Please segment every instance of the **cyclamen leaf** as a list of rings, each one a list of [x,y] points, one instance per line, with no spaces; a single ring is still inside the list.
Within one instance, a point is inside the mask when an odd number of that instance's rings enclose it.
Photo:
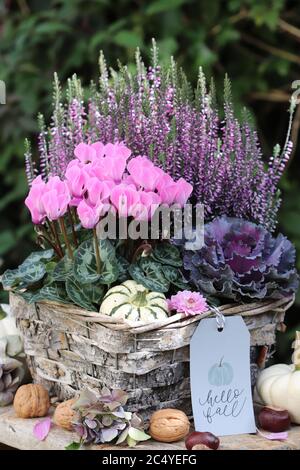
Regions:
[[[1,281],[5,289],[17,286],[24,288],[36,283],[42,279],[45,275],[47,271],[45,266],[41,261],[47,261],[53,257],[53,250],[45,250],[43,251],[33,252],[17,269],[9,270],[5,271],[2,277]]]
[[[42,279],[46,273],[46,269],[45,265],[39,262],[30,264],[26,262],[25,262],[18,268],[20,281],[22,284],[22,286],[26,287],[28,286],[36,283]]]
[[[177,247],[167,242],[162,242],[164,243],[159,243],[155,248],[152,254],[153,257],[165,266],[166,265],[168,265],[176,267],[181,267],[182,265],[182,260],[180,254],[180,253]]]
[[[83,283],[96,282],[100,277],[97,271],[96,265],[96,261],[93,244],[93,240],[87,240],[82,243],[74,253],[74,274],[77,280]]]
[[[52,249],[48,249],[50,250],[44,250],[33,252],[31,253],[23,263],[24,264],[28,264],[47,261],[51,260],[54,256],[54,250]]]
[[[117,280],[119,273],[118,265],[114,248],[108,240],[99,240],[99,247],[101,262],[101,272],[97,273],[97,266],[94,245],[94,240],[90,239],[91,240],[84,241],[75,252],[74,267],[74,274],[77,280],[83,284],[93,283],[98,282],[102,284],[111,284]]]
[[[171,266],[164,266],[164,275],[166,279],[170,281],[170,283],[183,290],[187,288],[188,283],[184,278],[180,270]]]
[[[37,283],[44,277],[46,273],[46,269],[45,265],[39,262],[32,264],[25,261],[17,269],[5,271],[2,277],[1,281],[5,289],[15,287],[25,288]]]
[[[14,270],[8,269],[3,274],[1,278],[2,286],[3,284],[4,289],[8,289],[15,286],[20,282],[19,273],[18,269],[12,269]]]
[[[129,279],[128,269],[130,265],[130,263],[123,257],[119,255],[117,257],[117,261],[119,272],[118,277],[118,281],[121,283]]]
[[[53,280],[58,281],[65,281],[72,271],[73,266],[73,262],[72,261],[68,256],[65,256],[57,263],[52,275]]]
[[[146,434],[144,431],[131,427],[129,429],[129,436],[136,441],[145,441],[151,439],[151,436]]]
[[[42,288],[34,295],[32,297],[29,301],[29,303],[31,303],[39,301],[48,300],[61,303],[70,303],[67,297],[66,291],[65,290],[63,286],[57,283],[54,283],[48,286],[45,286]]]
[[[77,305],[87,310],[93,311],[97,311],[97,310],[93,305],[89,298],[84,292],[82,288],[83,286],[74,278],[72,278],[68,277],[66,281],[66,291],[69,298],[69,299]]]
[[[168,280],[164,276],[162,270],[161,265],[152,261],[144,261],[142,265],[142,260],[139,260],[139,264],[132,264],[129,268],[129,272],[132,278],[137,282],[141,284],[150,290],[164,293],[168,291],[170,284]]]

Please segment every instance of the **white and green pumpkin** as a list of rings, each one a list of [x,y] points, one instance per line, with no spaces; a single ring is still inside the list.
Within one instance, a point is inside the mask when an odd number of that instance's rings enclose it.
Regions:
[[[289,365],[285,364],[277,364],[269,367],[262,371],[259,376],[256,385],[258,393],[264,404],[281,408],[288,411],[292,422],[300,425],[300,332],[297,330],[294,345],[293,364]]]
[[[100,313],[119,319],[123,319],[133,321],[140,321],[144,323],[150,323],[156,321],[163,320],[168,317],[168,306],[166,298],[163,293],[149,291],[143,286],[132,280],[128,280],[121,284],[110,289],[105,296],[100,307]]]

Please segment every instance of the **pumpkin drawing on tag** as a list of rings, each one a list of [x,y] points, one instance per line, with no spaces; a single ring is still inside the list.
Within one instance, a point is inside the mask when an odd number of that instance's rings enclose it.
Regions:
[[[224,386],[228,385],[232,382],[233,378],[234,375],[233,370],[230,364],[226,362],[223,362],[224,358],[224,356],[220,359],[219,363],[213,365],[210,369],[208,373],[208,380],[211,385],[216,386]]]

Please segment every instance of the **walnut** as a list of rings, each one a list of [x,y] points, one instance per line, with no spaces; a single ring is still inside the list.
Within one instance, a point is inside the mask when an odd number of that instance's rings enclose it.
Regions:
[[[189,420],[185,413],[179,410],[175,409],[164,409],[156,411],[151,417],[150,422],[150,427],[149,432],[152,438],[158,441],[163,442],[173,442],[178,441],[182,439],[189,433],[190,425]]]
[[[73,398],[59,404],[55,410],[53,418],[54,423],[59,426],[63,428],[68,430],[72,430],[73,426],[72,425],[72,421],[74,418],[76,413],[74,409],[72,409],[72,405],[76,402],[76,398]]]
[[[48,391],[40,384],[29,384],[25,385],[22,385],[17,391],[15,395],[13,406],[16,413],[18,417],[23,418],[29,418],[42,417],[46,416],[48,412],[50,407],[50,403]]]

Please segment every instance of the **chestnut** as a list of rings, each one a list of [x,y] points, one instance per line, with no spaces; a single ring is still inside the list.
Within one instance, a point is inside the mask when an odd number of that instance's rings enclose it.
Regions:
[[[260,425],[264,430],[276,433],[285,431],[289,429],[291,424],[290,417],[288,411],[277,407],[265,406],[260,411],[258,415],[258,420]]]
[[[217,437],[213,434],[209,432],[192,432],[192,433],[188,435],[185,441],[186,449],[188,450],[192,450],[192,449],[196,450],[216,450],[219,448],[220,442],[218,437]],[[196,446],[198,447],[195,449],[195,445]]]

